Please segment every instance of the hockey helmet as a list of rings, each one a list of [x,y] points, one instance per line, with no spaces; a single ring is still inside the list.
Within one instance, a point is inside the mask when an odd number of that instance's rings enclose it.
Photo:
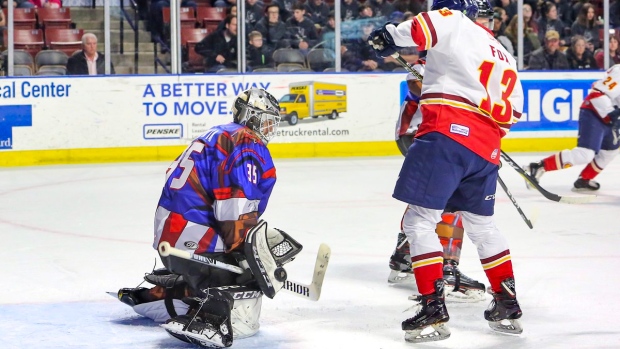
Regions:
[[[233,116],[233,121],[238,124],[243,125],[254,131],[265,145],[274,137],[281,118],[279,104],[275,97],[263,89],[255,88],[251,88],[240,93],[236,98],[231,109]]]
[[[477,18],[478,14],[478,0],[434,0],[431,7],[431,10],[439,10],[443,8],[447,8],[452,10],[456,10],[460,11],[473,21]],[[479,0],[481,1],[488,2],[488,0]]]

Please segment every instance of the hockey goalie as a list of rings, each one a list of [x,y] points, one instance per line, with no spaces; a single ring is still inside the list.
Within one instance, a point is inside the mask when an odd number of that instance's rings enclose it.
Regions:
[[[234,122],[213,127],[192,142],[172,163],[166,172],[165,181],[155,214],[153,247],[158,251],[165,268],[146,275],[145,280],[155,286],[151,288],[125,288],[118,291],[118,298],[140,314],[158,321],[166,321],[162,326],[170,335],[183,341],[209,348],[231,347],[234,339],[251,336],[258,332],[262,295],[272,298],[283,288],[300,289],[288,279],[283,265],[291,261],[303,247],[283,231],[270,228],[260,218],[264,212],[276,181],[276,171],[267,144],[275,134],[280,121],[280,110],[277,100],[265,90],[253,88],[239,94],[234,101],[231,112]],[[303,294],[309,299],[317,300],[329,255],[329,248],[319,251],[318,266],[313,282]]]

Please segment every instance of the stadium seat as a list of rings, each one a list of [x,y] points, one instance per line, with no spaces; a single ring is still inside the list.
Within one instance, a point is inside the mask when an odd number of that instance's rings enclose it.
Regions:
[[[48,66],[55,67],[61,67],[65,68],[67,64],[68,58],[67,54],[61,51],[55,50],[45,50],[38,53],[35,58],[35,64],[38,72],[44,67]]]
[[[34,71],[34,60],[31,54],[28,52],[24,50],[15,49],[13,52],[14,61],[14,65],[23,65],[31,67],[31,71]],[[2,54],[3,60],[7,60],[8,53],[8,49],[2,52]]]
[[[48,49],[63,51],[68,56],[72,55],[72,53],[82,48],[82,37],[84,33],[83,29],[72,29],[50,28],[46,28],[44,32],[45,36],[45,45]]]
[[[211,0],[195,0],[196,5],[199,7],[212,7],[211,2]]]
[[[217,71],[216,74],[229,74],[233,73],[233,74],[238,72],[237,69],[231,68],[224,68]]]
[[[19,50],[24,50],[31,54],[30,55],[34,57],[38,52],[42,50],[44,45],[43,34],[42,30],[36,29],[13,29],[14,49]],[[8,30],[3,31],[4,42],[8,44]]]
[[[36,14],[35,9],[27,8],[15,8],[14,11],[13,22],[14,20],[14,29],[35,29],[36,25]],[[5,8],[1,9],[4,13],[5,20],[8,22],[8,10]]]
[[[282,48],[274,51],[273,55],[273,59],[276,65],[283,63],[295,63],[304,67],[305,67],[306,60],[304,56],[300,51],[296,49],[286,48]]]
[[[32,70],[29,66],[23,65],[14,65],[14,76],[32,76]]]
[[[314,49],[308,52],[307,59],[308,67],[314,71],[319,72],[323,71],[328,68],[334,67],[335,61],[335,55],[333,50],[327,49]]]
[[[62,66],[43,66],[37,71],[36,75],[57,75],[59,76],[66,75],[67,72],[66,67]]]
[[[277,70],[272,68],[257,68],[252,70],[253,73],[258,73],[273,72],[277,72]]]
[[[199,25],[204,28],[209,29],[210,32],[215,30],[221,21],[223,21],[226,17],[226,12],[224,8],[214,7],[196,7],[196,19]]]
[[[327,68],[323,71],[326,72],[336,72],[336,68],[334,67],[329,67],[331,68]],[[348,70],[344,68],[341,68],[340,72],[348,72]]]
[[[304,69],[306,68],[302,65],[297,63],[280,63],[282,64],[278,64],[276,68],[277,72],[290,72],[294,70]]]
[[[64,28],[68,29],[71,28],[71,17],[70,8],[66,7],[62,7],[60,8],[41,8],[37,9],[38,24],[40,28]]]
[[[186,50],[187,54],[187,62],[186,66],[187,70],[194,72],[200,72],[204,71],[204,57],[203,57],[195,52],[195,47],[202,39],[208,35],[207,29],[199,28],[181,28],[181,41],[182,47]]]
[[[181,23],[181,28],[195,28],[196,20],[194,9],[190,7],[181,7],[180,10],[179,15]],[[162,8],[163,14],[163,21],[165,26],[168,27],[170,24],[170,9],[171,8],[167,7]]]

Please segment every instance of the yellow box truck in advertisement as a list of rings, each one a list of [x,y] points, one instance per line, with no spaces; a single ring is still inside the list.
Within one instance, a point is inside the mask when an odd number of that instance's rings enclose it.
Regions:
[[[297,82],[289,84],[289,94],[284,95],[279,101],[282,118],[288,121],[291,126],[297,124],[299,119],[303,119],[309,117],[316,118],[320,116],[328,116],[329,119],[336,119],[339,114],[347,111],[347,100],[346,85],[311,81],[305,82]]]

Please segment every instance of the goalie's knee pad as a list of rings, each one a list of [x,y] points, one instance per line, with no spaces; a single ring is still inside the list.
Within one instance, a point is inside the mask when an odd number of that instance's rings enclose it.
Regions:
[[[245,257],[249,267],[260,289],[267,297],[272,298],[284,285],[287,275],[282,265],[292,260],[302,250],[303,246],[293,239],[287,234],[282,231],[268,228],[267,222],[261,221],[247,233],[244,248]]]

